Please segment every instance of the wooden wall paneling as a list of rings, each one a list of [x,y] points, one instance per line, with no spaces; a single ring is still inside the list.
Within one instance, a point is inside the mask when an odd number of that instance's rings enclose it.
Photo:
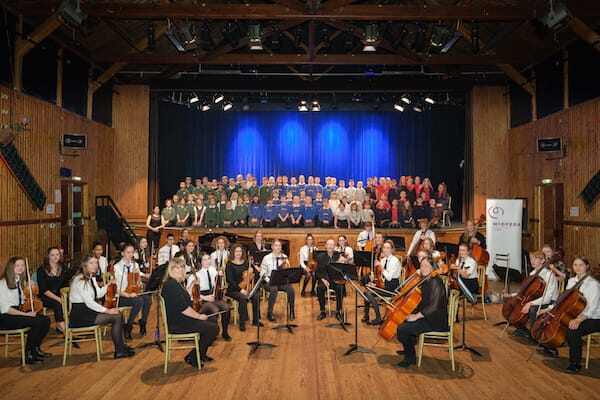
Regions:
[[[486,198],[507,198],[510,194],[509,181],[507,173],[508,167],[508,142],[507,138],[508,124],[508,101],[505,87],[493,86],[495,87],[474,87],[471,93],[471,116],[473,179],[473,203],[470,208],[469,217],[478,217],[485,212]]]
[[[149,124],[150,92],[148,86],[140,85],[120,85],[115,87],[113,98],[113,124],[115,131],[113,167],[114,175],[114,197],[118,207],[126,217],[141,218],[147,216],[148,208],[147,204],[148,200]]]

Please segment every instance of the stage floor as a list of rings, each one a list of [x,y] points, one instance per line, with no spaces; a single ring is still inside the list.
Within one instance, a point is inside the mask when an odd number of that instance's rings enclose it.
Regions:
[[[45,364],[21,369],[17,351],[10,351],[8,359],[0,358],[0,384],[3,399],[99,399],[103,398],[134,399],[261,399],[319,400],[412,399],[585,399],[600,398],[600,350],[593,348],[590,368],[577,375],[565,374],[567,348],[561,349],[559,359],[544,358],[536,352],[528,362],[534,348],[492,326],[500,319],[500,305],[487,306],[488,321],[482,320],[481,305],[467,309],[467,342],[484,354],[481,358],[459,350],[456,354],[457,370],[453,373],[446,350],[439,348],[426,348],[422,367],[405,370],[394,367],[401,359],[395,352],[401,347],[395,342],[378,341],[376,329],[359,323],[359,343],[367,347],[373,347],[375,354],[354,354],[348,357],[342,355],[353,341],[353,324],[346,333],[338,327],[325,327],[334,320],[316,321],[318,306],[316,298],[297,298],[297,328],[294,334],[272,330],[269,321],[261,332],[262,340],[276,344],[275,349],[261,349],[251,357],[246,342],[254,340],[256,332],[253,328],[241,333],[236,326],[231,328],[232,342],[217,341],[208,354],[217,359],[199,372],[181,361],[185,351],[175,351],[167,376],[163,374],[163,354],[156,347],[149,347],[138,351],[134,358],[122,360],[112,360],[112,344],[106,338],[104,359],[97,364],[92,344],[86,343],[79,349],[74,349],[66,367],[62,367],[63,340],[52,333],[44,344],[44,349],[54,354]],[[130,344],[135,347],[152,340],[154,329],[150,325],[146,339],[135,338]],[[282,322],[284,305],[281,297],[276,307],[278,322]],[[354,321],[353,297],[345,303],[349,306],[350,322]],[[460,325],[456,325],[456,343],[460,342]]]

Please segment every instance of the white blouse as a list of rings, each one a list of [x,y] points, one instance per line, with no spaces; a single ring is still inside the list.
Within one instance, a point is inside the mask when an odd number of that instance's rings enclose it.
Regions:
[[[19,301],[19,285],[18,281],[15,289],[9,289],[5,278],[0,281],[0,314],[4,314],[8,312],[10,308],[19,306],[23,303],[24,295],[25,294],[21,293],[21,304]]]
[[[101,298],[106,294],[108,286],[106,284],[101,288],[99,287],[94,276],[89,281],[85,281],[81,275],[77,275],[73,280],[70,287],[69,298],[71,303],[83,303],[90,309],[99,313],[105,313],[108,309],[95,300]],[[92,285],[97,289],[94,297],[94,289]]]

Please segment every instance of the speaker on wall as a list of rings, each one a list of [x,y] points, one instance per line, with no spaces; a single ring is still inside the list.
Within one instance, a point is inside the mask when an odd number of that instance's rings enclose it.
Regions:
[[[600,193],[600,170],[591,179],[581,193],[581,196],[588,206],[590,206],[593,204]]]

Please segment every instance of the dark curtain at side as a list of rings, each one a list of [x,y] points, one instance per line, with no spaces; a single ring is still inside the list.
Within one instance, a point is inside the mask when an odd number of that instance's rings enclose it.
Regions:
[[[161,201],[176,191],[178,183],[184,176],[217,178],[221,176],[251,173],[258,177],[273,175],[299,175],[334,176],[340,179],[366,180],[368,176],[386,176],[415,175],[431,177],[434,185],[443,180],[447,183],[455,202],[453,208],[460,211],[462,193],[458,193],[463,177],[458,165],[464,156],[464,112],[463,108],[437,109],[421,113],[377,112],[330,112],[310,113],[288,112],[202,112],[172,103],[159,102],[159,151],[158,158]]]

